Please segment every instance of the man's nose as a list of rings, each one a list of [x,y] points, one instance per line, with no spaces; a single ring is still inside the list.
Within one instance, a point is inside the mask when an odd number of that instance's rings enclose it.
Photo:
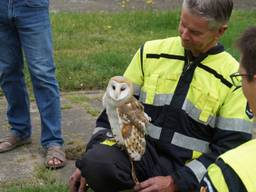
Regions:
[[[183,40],[189,40],[190,38],[189,31],[188,30],[184,28],[181,32],[181,36]]]

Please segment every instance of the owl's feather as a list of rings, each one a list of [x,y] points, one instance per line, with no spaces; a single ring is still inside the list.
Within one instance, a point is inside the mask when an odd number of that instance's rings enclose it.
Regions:
[[[128,101],[118,106],[117,111],[118,115],[121,120],[121,125],[122,139],[123,137],[125,147],[128,153],[132,160],[136,161],[140,160],[145,151],[146,146],[145,135],[146,127],[149,122],[150,119],[145,115],[143,106],[136,98],[132,97],[130,97],[132,98]]]
[[[149,123],[149,117],[145,115],[143,106],[136,98],[132,97],[130,97],[132,98],[128,101],[118,106],[117,110],[119,115],[123,120],[128,122],[134,124],[134,126],[138,128],[138,131],[145,132],[146,125]]]

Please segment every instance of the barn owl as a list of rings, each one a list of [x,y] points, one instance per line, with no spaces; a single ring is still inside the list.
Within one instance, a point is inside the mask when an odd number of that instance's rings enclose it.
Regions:
[[[116,76],[111,78],[109,82],[105,93],[103,97],[103,105],[106,109],[106,113],[107,113],[113,135],[118,145],[119,145],[126,150],[131,160],[132,161],[139,161],[144,153],[146,148],[146,142],[145,138],[146,128],[151,119],[144,111],[144,107],[133,95],[133,88],[132,84],[129,80],[122,76]],[[132,162],[132,169],[134,169],[133,164]]]

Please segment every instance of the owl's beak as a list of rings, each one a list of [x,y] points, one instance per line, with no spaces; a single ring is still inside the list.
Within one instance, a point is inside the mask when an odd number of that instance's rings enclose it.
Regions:
[[[114,97],[115,100],[118,100],[119,96],[119,93],[117,92],[115,92]]]
[[[120,99],[118,95],[116,95],[115,98],[115,100],[119,101],[118,100]]]

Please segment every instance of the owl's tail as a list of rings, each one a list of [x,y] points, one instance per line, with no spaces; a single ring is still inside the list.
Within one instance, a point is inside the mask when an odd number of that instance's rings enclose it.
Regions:
[[[134,162],[130,157],[131,167],[131,175],[134,183],[137,184],[139,183],[139,181],[136,175],[135,166],[134,167]]]

